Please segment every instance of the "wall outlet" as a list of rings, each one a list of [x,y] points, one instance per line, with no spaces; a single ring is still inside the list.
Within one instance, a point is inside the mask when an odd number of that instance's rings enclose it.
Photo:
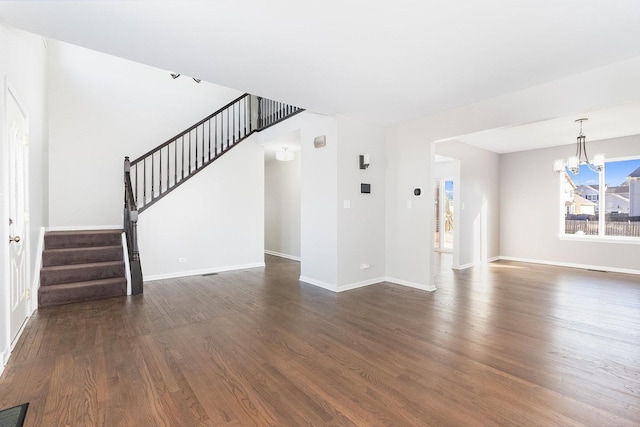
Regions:
[[[370,268],[370,265],[365,263],[361,263],[363,264],[360,264],[360,269],[362,270]]]
[[[186,263],[187,259],[188,258],[183,257],[179,257],[178,260],[179,263]]]

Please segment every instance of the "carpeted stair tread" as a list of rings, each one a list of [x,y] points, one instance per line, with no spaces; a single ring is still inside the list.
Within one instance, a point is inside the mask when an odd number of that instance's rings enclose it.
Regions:
[[[123,259],[122,245],[116,245],[114,246],[105,246],[81,248],[48,249],[43,251],[42,266],[47,267],[63,265],[101,262],[112,261],[118,261]]]
[[[45,249],[75,248],[101,246],[113,246],[121,244],[121,238],[122,230],[113,229],[115,230],[90,230],[68,231],[53,231],[45,233]]]
[[[122,241],[122,230],[116,229],[88,230],[54,231],[45,233],[45,238],[38,296],[40,307],[121,296],[125,296],[127,292],[127,283]]]
[[[101,299],[126,295],[127,283],[124,277],[104,279],[71,283],[67,283],[45,286],[40,288],[38,296],[40,307]]]
[[[64,283],[69,283],[105,279],[117,277],[124,277],[125,273],[125,268],[124,261],[114,261],[95,263],[90,263],[44,267],[40,271],[40,283],[41,287]]]

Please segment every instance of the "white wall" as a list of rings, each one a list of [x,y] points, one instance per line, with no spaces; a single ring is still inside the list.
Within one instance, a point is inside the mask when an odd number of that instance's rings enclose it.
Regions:
[[[500,255],[500,170],[499,155],[489,151],[467,145],[458,141],[448,141],[436,144],[436,153],[459,160],[459,187],[456,193],[458,197],[454,200],[455,214],[460,219],[454,224],[459,226],[457,233],[458,239],[456,249],[458,263],[454,262],[454,268],[465,268],[480,264]]]
[[[264,149],[253,141],[257,140],[254,135],[233,149],[140,215],[138,225],[140,253],[145,280],[200,274],[242,268],[264,266]]]
[[[305,112],[261,133],[260,140],[267,142],[294,131],[300,131],[301,184],[301,280],[334,291],[340,291],[380,281],[385,279],[384,235],[385,171],[383,132],[380,128],[372,124],[342,116],[332,117]],[[365,171],[359,169],[358,154],[370,153],[372,166]],[[314,137],[326,135],[326,147],[314,148]],[[367,195],[360,194],[360,183],[371,183],[372,193]],[[370,269],[360,270],[361,263],[370,264]],[[349,200],[352,208],[344,209],[344,200]]]
[[[386,186],[386,236],[385,243],[387,276],[397,282],[418,287],[431,287],[430,272],[430,262],[433,249],[432,240],[433,220],[433,188],[434,177],[430,168],[431,156],[430,137],[419,129],[414,129],[410,126],[398,125],[385,130],[385,151],[387,155]],[[413,195],[414,188],[422,188],[425,192],[419,198]]]
[[[0,233],[5,239],[8,234],[7,188],[8,180],[6,125],[5,98],[5,82],[6,80],[28,114],[29,126],[29,153],[30,183],[29,194],[30,216],[29,223],[30,239],[28,243],[31,262],[28,281],[31,286],[38,276],[37,267],[39,229],[48,224],[47,209],[48,192],[47,179],[47,105],[46,50],[41,37],[5,27],[0,25],[0,200]],[[4,366],[9,353],[10,338],[8,334],[9,304],[8,245],[3,243],[0,247],[0,341],[0,365]],[[37,298],[32,287],[32,301]]]
[[[423,285],[433,283],[433,273],[428,262],[431,247],[433,180],[431,144],[439,140],[484,130],[535,122],[640,100],[640,56],[622,62],[497,97],[432,116],[419,118],[395,125],[386,130],[386,147],[388,166],[386,178],[387,198],[386,224],[387,232],[386,247],[387,275]],[[416,186],[430,189],[430,195],[422,200],[431,203],[413,203],[412,208],[407,208],[408,193]]]
[[[123,175],[123,156],[136,157],[162,143],[239,96],[241,92],[202,82],[198,84],[185,75],[173,81],[168,72],[64,43],[52,42],[50,66],[50,145],[50,210],[51,226],[93,226],[122,224]],[[139,219],[139,243],[145,280],[259,265],[263,265],[264,225],[263,149],[248,139],[142,214]]]
[[[238,91],[203,82],[198,84],[185,75],[173,81],[166,71],[64,43],[51,41],[50,46],[50,172],[50,220],[52,226],[117,225],[121,223],[122,209],[122,180],[124,155],[133,159],[167,140],[242,94]]]
[[[285,162],[271,159],[265,161],[265,174],[264,178],[265,194],[265,250],[295,259],[300,259],[300,229],[301,211],[300,198],[301,172],[300,168],[301,162],[299,152],[294,160]]]
[[[300,136],[301,180],[301,194],[300,198],[301,208],[301,280],[319,286],[335,290],[338,282],[337,251],[337,187],[337,155],[338,151],[337,122],[335,118],[308,112],[303,112],[287,120],[260,133],[259,140],[264,143],[274,140],[280,136],[299,131]],[[314,148],[314,137],[326,135],[326,147]]]
[[[338,130],[338,243],[338,288],[346,288],[383,281],[386,275],[384,243],[385,235],[385,166],[384,135],[381,128],[375,125],[343,116],[337,116]],[[370,154],[370,166],[363,170],[359,168],[359,154]],[[371,187],[371,194],[360,194],[360,183],[369,183]],[[344,208],[344,201],[349,201],[350,208]],[[368,264],[370,268],[360,269],[361,264]]]
[[[501,255],[509,258],[592,267],[626,271],[631,269],[640,274],[640,244],[627,244],[603,242],[567,240],[559,237],[561,212],[559,175],[553,171],[553,160],[565,158],[575,153],[575,145],[568,145],[559,147],[506,154],[502,155],[500,160],[501,178],[500,196],[502,201],[501,206]],[[640,154],[640,136],[634,136],[600,141],[587,141],[589,153],[605,153],[606,157],[611,159]]]

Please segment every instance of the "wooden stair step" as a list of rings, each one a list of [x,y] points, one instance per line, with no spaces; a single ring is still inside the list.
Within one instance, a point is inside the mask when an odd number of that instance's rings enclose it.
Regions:
[[[39,287],[38,300],[39,307],[42,307],[94,300],[115,297],[126,295],[127,287],[127,283],[126,278],[122,277],[104,279],[71,283],[66,283],[44,286]]]
[[[98,280],[119,277],[125,277],[125,265],[123,260],[119,261],[114,261],[95,263],[90,263],[44,267],[40,270],[40,287],[44,287],[58,284]]]
[[[113,261],[118,261],[123,259],[123,252],[121,244],[116,246],[105,246],[81,248],[48,249],[43,251],[42,266],[46,267],[64,265],[90,263]]]

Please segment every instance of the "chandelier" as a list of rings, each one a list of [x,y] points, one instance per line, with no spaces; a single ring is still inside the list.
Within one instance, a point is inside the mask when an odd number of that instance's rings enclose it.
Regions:
[[[582,118],[574,120],[576,123],[580,123],[580,129],[576,143],[576,151],[575,155],[568,158],[566,163],[562,160],[555,160],[554,169],[557,172],[563,171],[565,167],[575,175],[579,174],[581,164],[582,165],[586,165],[592,172],[601,172],[604,166],[604,154],[598,154],[594,155],[592,163],[589,159],[586,148],[586,137],[583,132],[583,122],[588,120],[588,118]]]

